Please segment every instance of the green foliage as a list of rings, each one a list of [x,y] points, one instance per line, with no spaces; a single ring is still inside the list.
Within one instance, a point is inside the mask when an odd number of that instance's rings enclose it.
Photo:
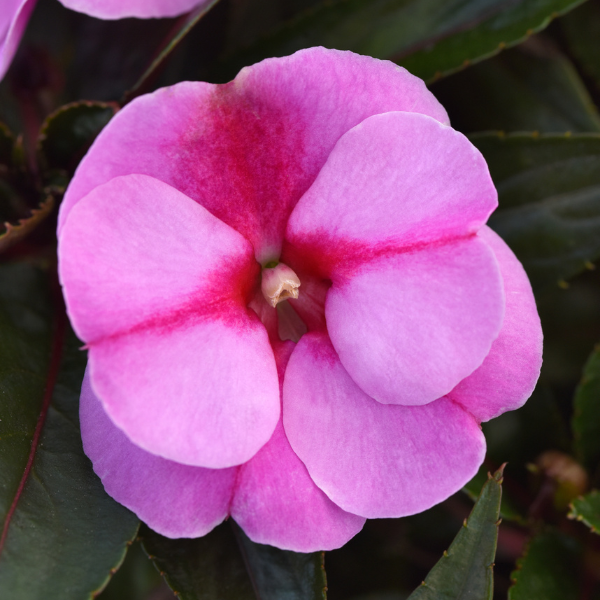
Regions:
[[[551,38],[542,35],[534,37],[517,47],[435,84],[432,89],[449,113],[453,127],[468,132],[495,130],[508,132],[534,130],[542,132],[587,132],[600,131],[600,118],[589,94],[572,63],[560,51]]]
[[[38,147],[43,167],[56,177],[58,172],[68,180],[98,134],[114,115],[118,109],[117,105],[109,103],[84,101],[70,104],[62,107],[48,117],[42,127],[38,141]]]
[[[582,379],[576,390],[574,401],[574,413],[572,424],[575,450],[582,463],[592,472],[597,468],[600,461],[600,347],[596,347],[585,366]]]
[[[530,542],[523,557],[517,562],[517,570],[513,572],[512,576],[514,584],[509,591],[509,600],[578,600],[580,596],[578,578],[578,567],[581,550],[578,543],[571,537],[556,530],[549,530],[534,536]]]
[[[182,600],[294,600],[326,600],[326,579],[323,564],[323,553],[304,554],[281,550],[253,542],[233,523],[224,523],[202,538],[191,540],[174,540],[166,538],[146,528],[142,532],[141,536],[145,549],[170,586]]]
[[[584,523],[596,534],[600,533],[600,492],[594,489],[593,491],[573,501],[571,505],[571,510],[569,514],[569,518],[575,519]]]
[[[556,284],[591,267],[600,254],[600,135],[588,134],[562,135],[512,134],[481,134],[472,137],[473,143],[480,149],[487,161],[499,195],[499,209],[491,217],[489,223],[506,241],[524,265],[534,288]]]
[[[502,492],[503,467],[489,477],[469,517],[447,551],[429,573],[420,587],[410,596],[408,600],[491,600],[493,592],[493,567],[498,535],[499,516]]]
[[[228,74],[232,74],[241,67],[269,56],[284,56],[302,48],[320,45],[332,48],[344,49],[381,58],[393,59],[416,75],[426,80],[438,78],[458,70],[471,63],[496,54],[504,48],[515,44],[547,26],[551,19],[577,6],[583,0],[538,0],[527,2],[506,3],[501,0],[451,0],[336,0],[320,3],[232,58]]]
[[[122,562],[129,542],[136,534],[139,521],[129,511],[107,496],[82,449],[78,418],[79,389],[85,366],[85,355],[79,351],[80,343],[67,328],[66,318],[59,302],[53,303],[47,274],[31,266],[6,265],[0,268],[0,335],[1,339],[0,388],[3,409],[0,424],[1,463],[0,514],[3,531],[0,546],[0,590],[15,600],[89,599],[106,584],[112,571]]]

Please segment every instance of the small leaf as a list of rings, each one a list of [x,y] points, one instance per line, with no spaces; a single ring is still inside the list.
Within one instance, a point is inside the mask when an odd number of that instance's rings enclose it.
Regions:
[[[523,557],[517,561],[517,569],[512,573],[513,585],[509,591],[509,600],[576,600],[580,597],[578,582],[578,569],[580,550],[578,543],[572,538],[560,532],[553,530],[549,530],[535,536],[530,542]]]
[[[240,528],[232,523],[224,523],[202,538],[191,540],[166,538],[144,527],[141,536],[145,549],[172,588],[182,600],[302,600],[326,600],[326,580],[323,565],[323,553],[304,554],[281,550],[250,541]]]
[[[70,178],[78,164],[96,137],[115,114],[118,108],[116,104],[112,103],[82,101],[63,106],[47,118],[42,127],[38,141],[38,148],[43,166],[48,176],[52,177],[56,171],[63,172],[65,177]]]
[[[600,534],[600,493],[597,489],[573,501],[570,506],[571,510],[568,516],[572,519],[575,519],[584,523],[596,534]]]
[[[82,449],[78,415],[79,390],[85,366],[85,354],[79,350],[80,343],[67,327],[66,315],[58,299],[53,303],[47,274],[31,266],[17,265],[0,266],[0,396],[1,400],[0,433],[0,597],[31,600],[89,599],[105,586],[111,574],[123,560],[129,542],[135,536],[139,522],[135,516],[108,496]]]
[[[593,261],[600,257],[600,134],[541,135],[534,134],[483,134],[471,136],[471,140],[479,149],[486,159],[499,194],[499,208],[490,219],[489,225],[501,235],[524,265],[534,288],[557,284],[593,266]]]
[[[574,415],[572,421],[572,426],[574,437],[574,444],[576,453],[581,462],[591,471],[595,470],[600,462],[600,346],[597,346],[590,356],[584,368],[583,376],[575,392],[574,403]]]
[[[534,2],[509,2],[502,0],[336,0],[322,3],[286,23],[278,30],[260,40],[249,48],[234,55],[228,63],[228,75],[234,74],[240,68],[269,56],[284,56],[300,49],[318,45],[352,51],[362,54],[395,60],[414,74],[427,80],[434,79],[462,68],[466,65],[498,53],[501,49],[521,42],[528,36],[546,27],[552,18],[571,10],[584,0],[538,0]]]
[[[538,130],[542,132],[587,132],[600,131],[600,119],[587,90],[571,62],[555,47],[550,38],[544,38],[540,35],[487,61],[441,81],[433,86],[432,91],[448,111],[453,127],[463,132],[471,132],[491,130],[515,131]]]
[[[4,222],[5,231],[0,234],[0,253],[25,237],[32,231],[51,213],[55,203],[53,195],[49,194],[40,204],[38,208],[31,210],[30,216],[19,220],[16,224],[8,222]]]
[[[409,600],[491,600],[493,592],[493,566],[496,550],[502,489],[503,466],[493,476],[489,476],[471,513],[449,548],[429,573],[422,585],[410,595]]]

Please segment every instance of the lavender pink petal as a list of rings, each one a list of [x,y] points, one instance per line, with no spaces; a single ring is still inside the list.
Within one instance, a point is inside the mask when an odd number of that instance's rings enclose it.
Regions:
[[[246,305],[249,286],[257,271],[249,244],[236,232],[172,187],[141,174],[116,179],[94,190],[74,209],[59,239],[60,273],[71,322],[89,348],[91,385],[112,420],[141,448],[170,460],[203,467],[222,468],[245,462],[270,438],[279,417],[279,388],[275,362],[265,329]]]
[[[420,80],[392,63],[350,53],[312,47],[285,58],[269,59],[242,70],[233,82],[220,86],[192,82],[182,83],[136,99],[122,110],[99,136],[82,162],[61,206],[59,227],[63,226],[72,207],[93,188],[117,176],[135,173],[148,174],[170,184],[198,202],[222,220],[240,232],[253,244],[257,258],[262,262],[275,259],[280,250],[287,219],[295,204],[313,182],[339,138],[370,115],[392,111],[417,111],[447,124],[446,113]]]
[[[283,394],[284,427],[292,448],[304,463],[317,486],[335,503],[348,512],[369,518],[398,517],[413,514],[427,509],[457,491],[473,477],[484,458],[485,440],[478,424],[470,414],[457,404],[444,397],[425,406],[412,407],[384,405],[367,396],[353,381],[343,367],[325,334],[309,333],[301,339],[293,353],[286,371]]]
[[[144,451],[128,439],[125,434],[114,425],[104,411],[101,403],[92,390],[88,371],[83,381],[80,404],[80,415],[82,438],[85,452],[92,461],[94,470],[101,480],[108,494],[132,511],[154,530],[168,537],[199,537],[206,534],[227,517],[236,477],[237,468],[215,470],[188,466],[164,459]]]
[[[291,448],[280,420],[270,441],[247,463],[241,466],[236,484],[236,489],[231,508],[231,515],[253,541],[299,552],[309,552],[339,548],[363,528],[365,519],[344,511],[332,502],[313,482],[304,465]],[[279,345],[279,363],[282,376],[289,354],[295,345],[288,343]]]
[[[418,251],[402,253],[370,261],[345,280],[335,281],[327,295],[325,310],[329,335],[342,363],[355,382],[368,394],[380,402],[407,405],[423,405],[444,396],[483,362],[502,325],[504,302],[502,282],[494,254],[484,242],[475,237],[438,246],[432,245]]]
[[[2,6],[0,10],[0,80],[3,78],[9,67],[15,54],[31,14],[36,4],[36,0],[2,0]]]
[[[486,421],[499,415],[508,410],[513,410],[522,406],[533,391],[539,376],[542,359],[542,330],[531,286],[523,267],[503,240],[488,227],[483,227],[478,236],[488,244],[495,254],[498,261],[503,280],[506,301],[503,325],[499,335],[482,365],[471,375],[457,385],[448,396],[469,410],[479,421]]]
[[[404,112],[390,112],[368,118],[342,136],[330,154],[314,183],[297,204],[288,223],[285,240],[300,248],[300,255],[317,254],[320,263],[333,262],[326,276],[336,277],[336,264],[369,260],[370,256],[395,249],[410,250],[423,245],[474,234],[485,222],[497,205],[497,195],[483,156],[462,134],[428,116]]]
[[[95,17],[108,20],[119,19],[128,17],[147,18],[173,17],[188,12],[200,4],[206,4],[209,0],[59,0],[65,7]]]

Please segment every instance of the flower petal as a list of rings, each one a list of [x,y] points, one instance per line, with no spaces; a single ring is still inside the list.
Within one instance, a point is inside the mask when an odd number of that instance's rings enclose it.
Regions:
[[[36,0],[2,0],[3,4],[0,14],[0,80],[2,79],[9,68],[22,36],[36,3]]]
[[[215,215],[241,233],[253,244],[258,260],[263,263],[278,256],[289,214],[298,200],[311,185],[337,141],[345,132],[371,115],[394,110],[420,112],[447,123],[445,111],[421,81],[393,63],[324,48],[312,48],[300,51],[290,57],[269,59],[242,70],[233,82],[218,86],[193,82],[182,83],[136,99],[124,108],[101,133],[80,165],[61,206],[59,227],[63,226],[72,207],[93,188],[119,175],[145,173],[168,183],[203,205]]]
[[[71,322],[90,349],[90,370],[93,387],[112,420],[138,445],[149,452],[181,463],[221,469],[247,461],[270,438],[279,417],[279,389],[274,358],[265,329],[245,306],[252,278],[258,272],[249,244],[236,232],[172,187],[146,176],[134,175],[113,180],[91,192],[74,210],[59,241],[60,274]]]
[[[271,439],[251,460],[240,467],[235,493],[231,507],[231,515],[253,541],[299,552],[309,552],[339,548],[363,528],[365,519],[344,511],[336,505],[314,484],[305,467],[290,446],[280,420]],[[288,342],[279,353],[280,370],[284,369],[294,344]]]
[[[341,137],[315,181],[296,206],[288,223],[286,238],[304,258],[307,253],[318,257],[319,267],[328,277],[339,262],[360,261],[392,247],[407,250],[427,243],[467,236],[477,231],[497,206],[497,195],[483,156],[464,135],[425,115],[402,112],[391,112],[370,117]],[[333,263],[327,270],[326,263]]]
[[[80,405],[80,418],[84,451],[92,461],[94,470],[101,480],[108,494],[131,510],[154,530],[168,537],[199,537],[206,534],[227,517],[236,476],[237,468],[213,470],[187,466],[167,460],[146,452],[135,445],[114,425],[104,411],[90,384],[89,371],[87,371],[82,385]]]
[[[383,405],[368,397],[353,381],[343,367],[325,334],[309,333],[301,339],[293,353],[286,371],[283,395],[283,420],[286,433],[293,449],[306,466],[311,477],[330,499],[346,511],[369,518],[406,516],[425,510],[456,492],[474,476],[485,455],[485,439],[474,417],[445,397],[425,406],[413,407]]]
[[[408,405],[422,405],[442,397],[482,364],[501,328],[504,303],[502,282],[494,255],[486,243],[476,237],[439,246],[428,246],[422,251],[401,253],[371,261],[347,278],[335,279],[326,299],[325,311],[329,335],[342,363],[356,383],[370,396],[381,402]]]
[[[521,264],[503,240],[486,226],[479,233],[479,237],[487,243],[494,252],[498,261],[504,284],[506,302],[503,326],[488,355],[480,367],[447,395],[470,411],[480,421],[487,421],[509,410],[513,410],[522,406],[533,391],[539,376],[542,360],[542,329],[530,283]]]
[[[59,0],[65,7],[97,18],[109,20],[131,17],[144,18],[150,18],[173,17],[187,12],[196,6],[208,2],[208,0]]]

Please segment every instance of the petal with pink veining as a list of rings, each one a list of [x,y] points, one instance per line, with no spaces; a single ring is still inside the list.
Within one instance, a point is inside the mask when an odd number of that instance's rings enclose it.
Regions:
[[[488,227],[484,227],[478,234],[492,249],[498,261],[504,285],[506,302],[503,326],[488,355],[480,367],[450,392],[449,396],[468,410],[480,421],[486,421],[499,415],[508,410],[513,410],[522,406],[533,391],[539,376],[542,359],[542,342],[543,336],[534,298],[528,278],[521,264],[503,240]]]
[[[59,0],[63,5],[71,9],[97,18],[110,20],[130,17],[145,18],[173,17],[187,12],[201,4],[206,4],[209,0]]]
[[[253,541],[299,552],[309,552],[339,548],[363,528],[365,519],[344,511],[332,502],[313,482],[304,465],[291,448],[280,420],[271,439],[251,460],[240,467],[231,508],[231,515]],[[276,351],[281,377],[294,344],[278,344]]]
[[[298,200],[311,185],[338,139],[347,131],[371,115],[394,110],[419,112],[446,123],[447,114],[421,81],[393,63],[345,52],[312,47],[288,57],[269,59],[242,70],[233,82],[218,86],[195,82],[185,82],[136,99],[117,114],[96,140],[79,167],[61,206],[59,227],[63,226],[72,207],[93,188],[119,175],[145,173],[170,184],[200,203],[219,218],[243,234],[254,246],[257,258],[263,263],[278,257],[288,216]]]
[[[464,135],[425,115],[402,112],[391,112],[370,117],[341,137],[315,181],[296,206],[290,218],[285,239],[297,248],[298,260],[313,256],[324,276],[333,277],[338,263],[364,261],[390,247],[408,249],[428,243],[468,236],[478,230],[497,206],[497,195],[483,156]]]
[[[366,263],[346,278],[335,279],[326,299],[325,312],[329,335],[344,367],[363,391],[380,402],[407,405],[422,405],[442,397],[482,364],[500,330],[503,318],[504,302],[502,282],[494,254],[485,242],[476,237],[440,245],[430,245],[419,251],[406,252],[376,259]]]
[[[443,398],[424,406],[407,406],[384,405],[367,396],[353,381],[343,367],[325,334],[309,333],[300,340],[290,359],[285,376],[283,395],[283,419],[285,431],[293,449],[304,463],[317,486],[334,502],[346,511],[369,518],[406,516],[425,510],[456,492],[474,476],[483,460],[485,452],[485,441],[479,426],[470,414],[450,400]]]
[[[36,4],[36,0],[2,0],[3,4],[0,10],[0,80],[2,79],[9,68],[31,14]]]
[[[270,438],[279,417],[279,389],[274,358],[264,327],[246,306],[257,270],[250,245],[237,233],[180,192],[161,182],[141,174],[117,178],[93,191],[75,207],[59,240],[60,275],[71,323],[90,349],[90,369],[92,385],[112,420],[141,448],[171,460],[204,467],[223,468],[247,461]]]
[[[108,494],[131,510],[154,530],[168,537],[199,537],[205,535],[228,516],[229,505],[235,482],[237,468],[215,470],[188,466],[167,460],[146,452],[135,445],[110,420],[90,386],[89,372],[86,372],[81,391],[80,414],[82,437],[85,452],[92,461],[94,470],[101,480]]]

